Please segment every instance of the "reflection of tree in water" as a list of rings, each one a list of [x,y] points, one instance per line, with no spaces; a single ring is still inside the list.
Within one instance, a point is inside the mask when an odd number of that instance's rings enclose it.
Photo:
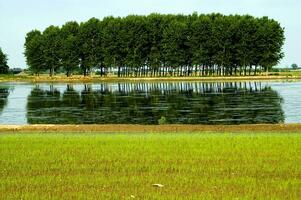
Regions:
[[[235,124],[258,123],[280,123],[284,121],[284,114],[281,107],[282,100],[278,93],[269,87],[254,83],[250,84],[244,83],[182,83],[177,85],[157,83],[159,84],[119,84],[117,88],[112,89],[106,84],[101,85],[101,88],[93,89],[91,85],[86,85],[82,91],[77,91],[69,85],[62,95],[58,90],[54,89],[44,90],[38,87],[33,89],[28,99],[28,123],[61,123],[82,124],[80,123],[121,124],[127,123],[134,124],[157,124],[159,119],[164,116],[169,124]]]
[[[52,123],[60,123],[60,119],[61,111],[60,107],[61,105],[60,92],[56,89],[51,86],[50,86],[49,90],[45,90],[40,88],[38,86],[33,89],[28,97],[27,102],[27,116],[29,121],[28,122],[32,124],[39,124],[43,123],[47,124]]]
[[[1,87],[0,88],[0,114],[7,103],[7,99],[9,95],[9,88]]]

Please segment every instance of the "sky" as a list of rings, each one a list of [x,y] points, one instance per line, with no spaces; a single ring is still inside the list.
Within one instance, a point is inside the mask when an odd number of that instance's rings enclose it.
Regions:
[[[4,52],[8,55],[8,63],[11,68],[19,67],[20,68],[27,68],[24,55],[24,45],[26,33],[34,29],[43,30],[50,25],[62,25],[68,21],[75,21],[80,22],[85,21],[92,17],[100,18],[101,19],[106,16],[125,16],[131,14],[147,15],[154,12],[165,14],[190,14],[194,12],[203,13],[220,13],[228,15],[231,14],[249,14],[258,17],[267,16],[280,22],[281,26],[285,28],[285,32],[286,40],[283,49],[285,56],[281,61],[279,65],[284,67],[289,66],[294,63],[301,65],[301,58],[298,51],[301,46],[301,0],[25,0],[0,0],[0,46]]]

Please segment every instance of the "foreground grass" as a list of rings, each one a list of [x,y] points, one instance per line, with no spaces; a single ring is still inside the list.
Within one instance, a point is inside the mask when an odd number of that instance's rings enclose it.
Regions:
[[[2,134],[0,136],[0,199],[298,199],[301,195],[301,134],[296,133],[290,134],[196,134],[54,134],[47,133],[41,134]],[[163,184],[164,188],[156,188],[151,185],[155,183]]]

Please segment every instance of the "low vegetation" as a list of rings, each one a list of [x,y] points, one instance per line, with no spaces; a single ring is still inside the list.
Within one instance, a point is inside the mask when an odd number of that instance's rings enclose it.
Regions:
[[[141,199],[298,199],[301,195],[301,133],[270,134],[264,133],[253,134],[213,133],[191,134],[91,134],[49,134],[25,133],[11,134],[0,133],[0,199]]]

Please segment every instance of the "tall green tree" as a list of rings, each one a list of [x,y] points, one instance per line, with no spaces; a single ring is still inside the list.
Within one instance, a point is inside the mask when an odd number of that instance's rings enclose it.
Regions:
[[[185,45],[187,37],[186,34],[187,24],[180,22],[175,20],[171,22],[169,26],[164,30],[163,37],[163,43],[164,45],[163,50],[166,62],[165,64],[175,69],[181,67],[181,74],[182,76],[183,68],[185,65],[185,51],[189,48]]]
[[[81,68],[85,76],[91,73],[92,69],[95,68],[100,68],[102,73],[104,69],[103,53],[102,46],[102,26],[101,21],[95,18],[92,18],[86,22],[80,24],[79,31],[78,40],[79,44],[79,48],[80,62]]]
[[[262,55],[259,59],[259,65],[261,65],[265,71],[266,71],[270,70],[273,66],[277,65],[284,55],[282,51],[282,47],[284,43],[285,38],[284,34],[284,30],[280,25],[279,23],[273,20],[268,19],[267,17],[263,17],[258,20],[259,25],[258,32],[258,40],[262,44],[255,49],[258,49],[258,55]]]
[[[159,69],[163,64],[163,38],[164,20],[165,16],[160,14],[154,13],[155,14],[151,14],[146,18],[148,37],[148,48],[147,63],[148,69],[151,70],[151,76],[153,76]]]
[[[209,54],[210,38],[212,34],[212,30],[211,21],[208,15],[200,15],[191,25],[191,33],[192,33],[190,42],[190,46],[192,53],[192,64],[197,66],[199,70],[199,75],[204,75],[205,73],[205,67],[209,61]]]
[[[46,66],[44,54],[44,50],[43,37],[41,32],[37,30],[34,30],[26,34],[25,42],[24,47],[25,45],[25,50],[24,54],[25,54],[27,64],[29,67],[30,71],[37,75],[39,75],[42,71],[46,70]]]
[[[0,74],[7,74],[9,70],[9,66],[8,66],[7,62],[8,58],[7,60],[7,55],[3,53],[2,49],[0,47]]]
[[[43,52],[46,70],[47,68],[49,71],[49,76],[53,76],[55,72],[61,65],[61,50],[62,46],[60,34],[60,28],[56,26],[50,26],[44,30],[43,35]]]
[[[103,19],[103,43],[102,45],[103,49],[104,61],[106,66],[111,67],[117,68],[118,74],[118,78],[121,74],[121,68],[126,65],[126,59],[128,51],[126,38],[127,34],[125,21],[121,18],[120,17],[116,18],[110,17],[108,17]]]
[[[78,68],[80,63],[79,54],[80,48],[79,50],[78,34],[79,30],[79,26],[77,22],[68,22],[62,26],[60,34],[61,38],[60,37],[61,43],[60,56],[62,65],[66,71],[67,78],[68,77],[72,75],[72,72]]]
[[[145,17],[132,15],[133,16],[127,16],[125,19],[125,27],[127,31],[124,35],[127,39],[125,39],[126,44],[127,48],[125,66],[130,66],[135,73],[133,74],[136,76],[144,74],[144,71],[142,71],[147,61],[148,49],[148,38],[147,25],[145,21]]]

